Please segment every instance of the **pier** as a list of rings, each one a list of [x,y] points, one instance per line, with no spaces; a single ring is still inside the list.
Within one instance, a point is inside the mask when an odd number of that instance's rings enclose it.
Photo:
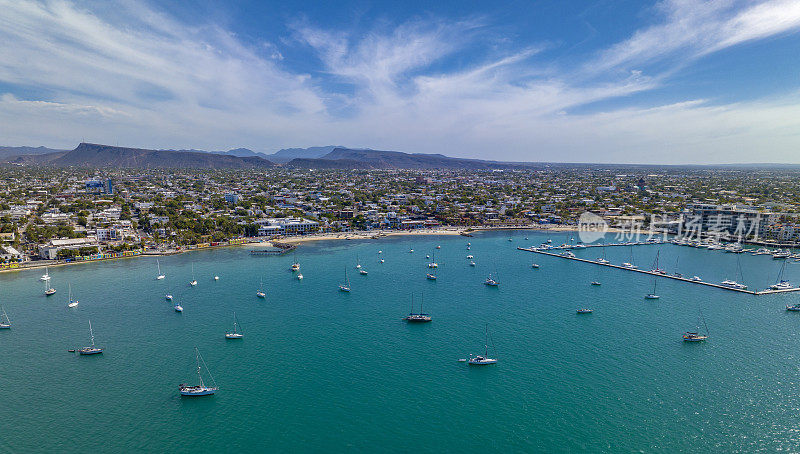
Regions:
[[[676,280],[689,283],[703,285],[720,289],[754,295],[765,295],[800,291],[800,287],[776,290],[768,289],[757,291],[746,289],[741,289],[714,283],[689,279],[681,276],[677,276],[659,272],[644,270],[617,265],[609,263],[604,263],[593,260],[567,256],[546,251],[535,248],[530,248],[516,247],[519,250],[536,253],[564,259],[572,260],[629,271]],[[575,247],[569,247],[565,248],[559,247],[554,249],[572,249]],[[596,247],[600,245],[586,245],[583,247]],[[641,244],[657,244],[655,243],[638,243]]]

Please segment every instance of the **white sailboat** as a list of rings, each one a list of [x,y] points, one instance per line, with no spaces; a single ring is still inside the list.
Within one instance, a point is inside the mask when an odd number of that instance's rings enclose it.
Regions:
[[[91,355],[103,353],[103,349],[95,346],[95,344],[91,322],[89,319],[89,325],[91,342],[91,346],[84,347],[77,350],[77,353],[81,355]]]
[[[183,383],[179,385],[180,394],[183,396],[190,396],[188,397],[211,395],[215,394],[219,389],[213,377],[207,367],[204,361],[200,355],[199,350],[195,347],[196,352],[197,370],[199,385],[190,385]],[[201,361],[214,385],[213,387],[206,386],[203,380],[201,372]]]
[[[266,296],[265,292],[263,290],[263,280],[260,279],[260,285],[259,289],[256,294],[258,298],[265,298]]]
[[[176,313],[177,312],[182,313],[183,309],[182,305],[176,302],[174,305],[174,309]]]
[[[44,286],[45,288],[44,293],[46,296],[50,296],[56,293],[56,291],[51,285],[51,280],[46,280],[48,281],[44,281]]]
[[[161,273],[159,260],[157,257],[157,264],[158,274],[156,278],[158,280],[163,280],[165,277],[165,275]]]
[[[234,311],[234,320],[233,331],[230,331],[226,332],[225,337],[228,339],[239,339],[243,338],[243,334],[241,331],[236,314]]]
[[[1,310],[2,308],[2,315],[0,315],[0,329],[9,329],[11,328],[11,324],[10,320],[3,307],[0,307]]]
[[[345,268],[345,283],[339,285],[339,290],[343,292],[350,292],[351,290],[350,282],[347,276],[346,267]]]
[[[649,294],[645,295],[645,299],[660,299],[659,295],[656,294],[657,279],[658,278],[654,277],[654,285],[652,293],[647,293]]]
[[[485,331],[485,351],[484,355],[476,355],[474,356],[470,355],[468,362],[469,365],[489,365],[497,363],[497,359],[490,358],[488,354],[488,324],[486,324]]]
[[[684,342],[699,342],[707,340],[709,336],[709,334],[707,326],[701,311],[698,317],[698,321],[696,331],[692,332],[685,332],[682,337]],[[699,327],[700,319],[703,323],[705,328],[705,333],[700,333]]]
[[[196,286],[197,284],[197,280],[195,279],[193,263],[192,264],[192,279],[189,284],[191,286]]]
[[[73,301],[71,293],[71,284],[68,284],[68,305],[66,305],[70,308],[74,308],[78,306],[79,305],[79,301],[75,300]]]
[[[294,272],[296,272],[300,270],[300,265],[296,258],[296,256],[295,254],[294,262],[291,266],[291,270]]]

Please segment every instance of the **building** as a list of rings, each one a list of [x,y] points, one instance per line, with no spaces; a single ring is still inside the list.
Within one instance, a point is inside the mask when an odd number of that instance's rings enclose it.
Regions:
[[[66,249],[76,250],[84,247],[95,247],[99,245],[95,238],[74,238],[72,239],[53,239],[47,244],[39,246],[39,254],[41,258],[50,260],[57,259],[59,250]]]
[[[224,195],[224,199],[227,203],[234,204],[238,203],[240,199],[239,195],[235,193],[227,193],[225,194]]]
[[[697,231],[707,234],[726,235],[731,237],[756,238],[764,236],[768,226],[776,223],[780,218],[780,214],[771,212],[763,212],[747,207],[739,207],[735,205],[721,205],[696,203],[688,204],[683,214],[683,221],[681,230],[684,235],[691,235]]]
[[[315,221],[302,218],[267,218],[257,220],[255,224],[259,225],[258,236],[279,235],[298,235],[318,231],[319,229],[319,223]]]

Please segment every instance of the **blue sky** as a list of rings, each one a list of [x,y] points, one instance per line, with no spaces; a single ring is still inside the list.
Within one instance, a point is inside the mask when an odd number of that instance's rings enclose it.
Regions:
[[[530,161],[673,163],[800,162],[800,0],[738,1],[584,1],[294,2],[246,1],[230,2],[52,1],[0,0],[0,142],[5,145],[42,145],[69,149],[82,140],[136,147],[222,149],[241,147],[267,152],[282,148],[333,144],[491,159]]]

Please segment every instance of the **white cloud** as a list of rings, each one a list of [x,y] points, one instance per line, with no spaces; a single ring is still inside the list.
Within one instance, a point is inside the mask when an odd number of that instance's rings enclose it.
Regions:
[[[22,94],[0,96],[0,137],[10,145],[32,144],[66,147],[80,139],[145,147],[218,149],[244,145],[258,150],[332,143],[496,159],[573,161],[664,162],[800,161],[794,152],[800,144],[800,99],[796,96],[717,106],[706,100],[677,100],[673,104],[613,109],[599,113],[575,114],[575,108],[601,101],[622,98],[662,86],[685,62],[734,45],[794,31],[800,27],[800,3],[788,1],[747,2],[674,0],[658,4],[665,21],[640,31],[576,67],[561,67],[559,62],[542,58],[543,44],[489,51],[482,60],[456,66],[443,64],[481,47],[491,29],[480,19],[451,22],[434,19],[419,19],[392,27],[383,23],[364,35],[328,31],[306,23],[293,24],[294,40],[246,45],[232,32],[213,25],[186,24],[139,3],[99,3],[91,10],[66,0],[0,2],[0,58],[0,82],[23,88]],[[301,41],[318,55],[320,67],[310,74],[292,72],[284,66],[285,48]],[[650,74],[644,69],[650,61],[669,61],[662,73]],[[352,86],[352,90],[330,89],[330,79]],[[755,148],[770,153],[756,158],[749,152]]]

